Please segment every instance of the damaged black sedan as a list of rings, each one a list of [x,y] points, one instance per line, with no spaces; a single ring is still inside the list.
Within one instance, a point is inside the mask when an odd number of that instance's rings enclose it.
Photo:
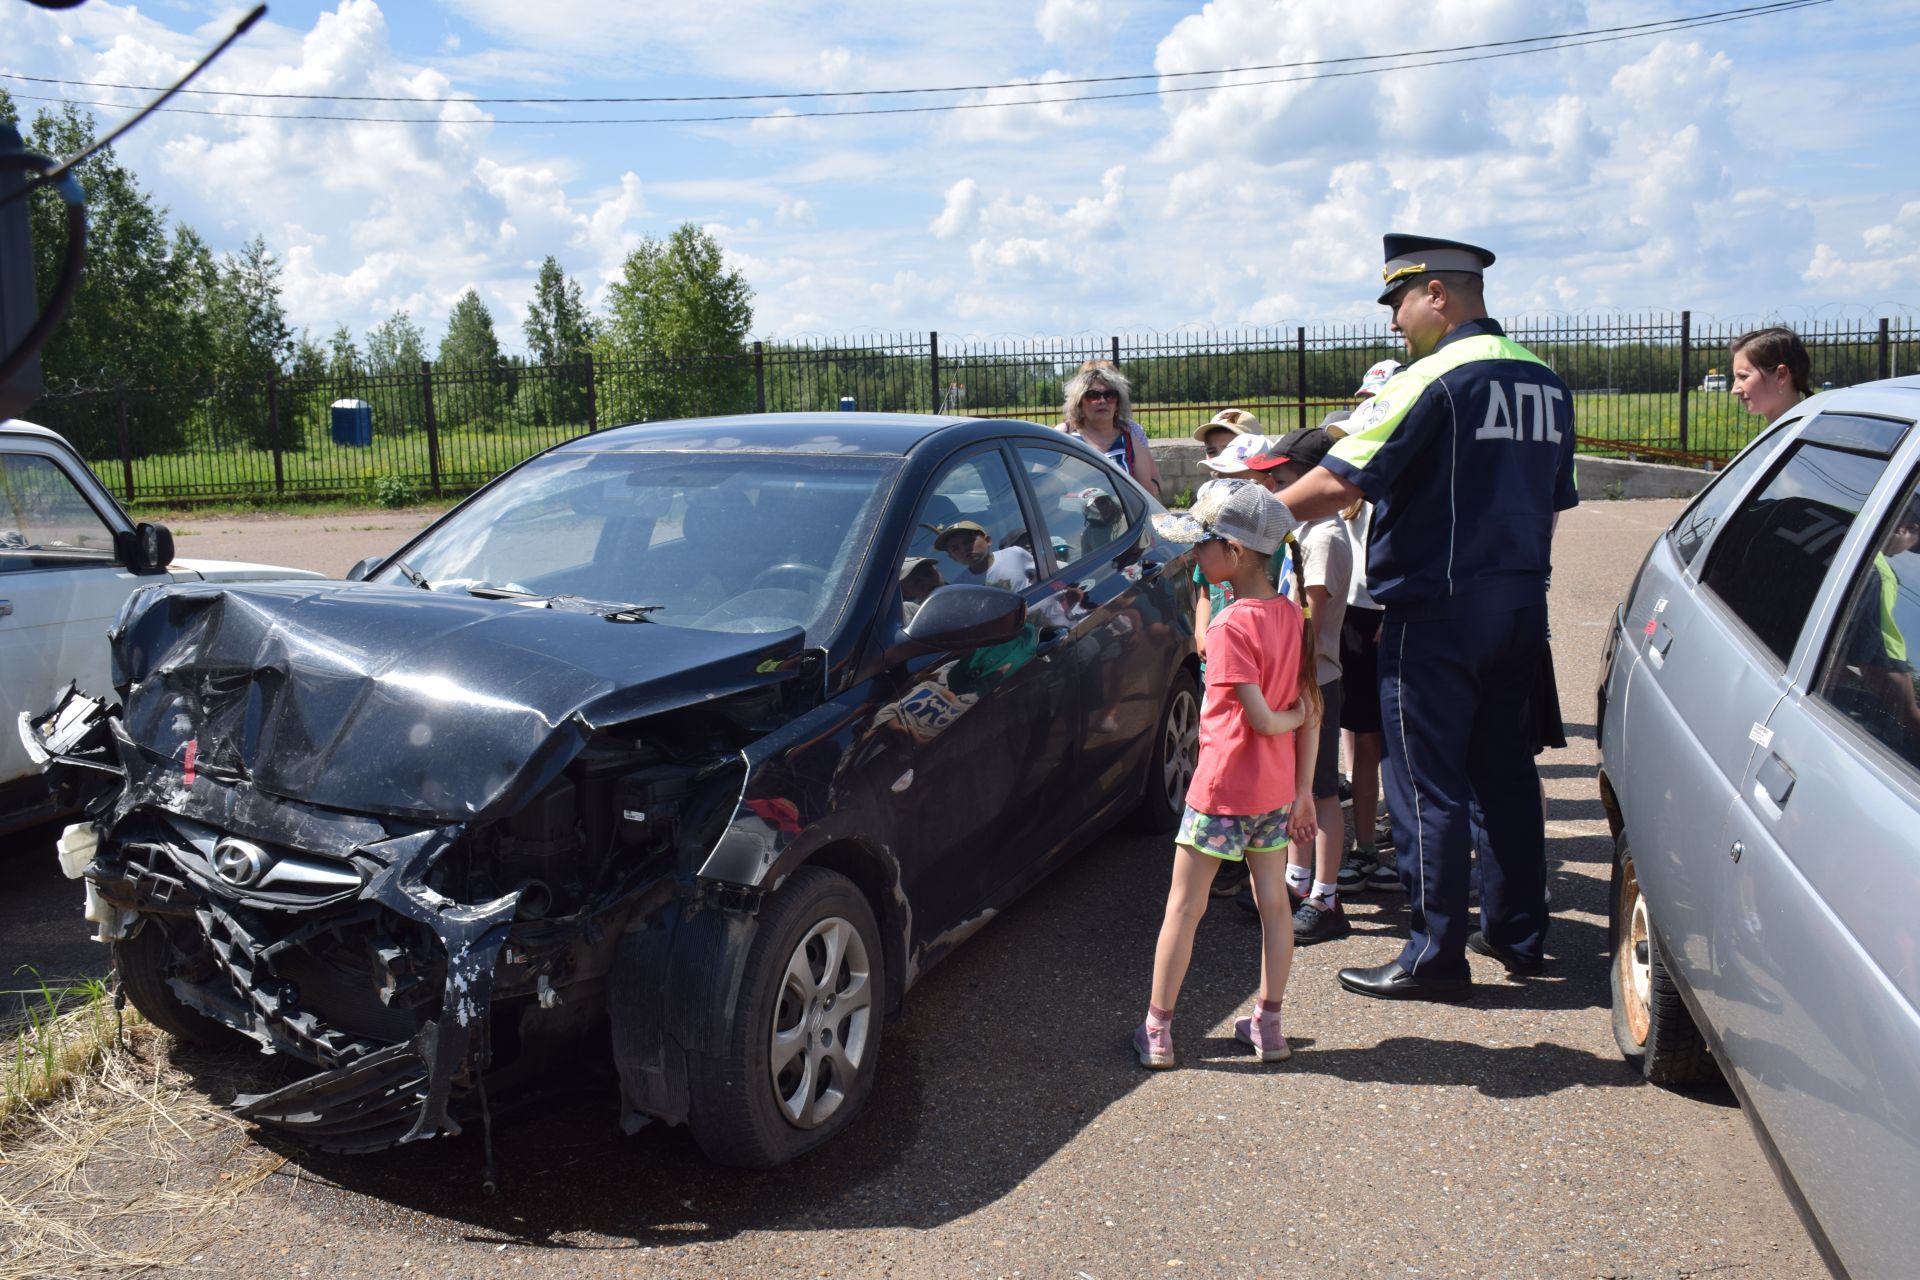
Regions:
[[[486,1097],[594,1043],[610,1047],[629,1131],[653,1120],[685,1124],[716,1161],[763,1168],[795,1157],[847,1126],[874,1085],[885,1019],[925,969],[1071,852],[1122,815],[1170,830],[1195,759],[1198,694],[1186,576],[1150,528],[1153,499],[1078,441],[1025,423],[833,414],[702,420],[620,428],[571,441],[509,472],[354,581],[157,587],[135,595],[113,627],[114,689],[76,690],[19,728],[56,788],[88,816],[61,841],[131,1001],[158,1026],[198,1042],[243,1037],[312,1069],[289,1086],[237,1102],[240,1113],[329,1150],[362,1151],[451,1132],[486,1116]]]

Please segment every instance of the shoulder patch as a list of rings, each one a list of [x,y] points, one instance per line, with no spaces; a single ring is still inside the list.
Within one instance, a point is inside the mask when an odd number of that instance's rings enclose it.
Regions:
[[[1368,429],[1386,420],[1393,413],[1393,403],[1386,395],[1376,395],[1370,399],[1354,413],[1352,420],[1352,429],[1349,434]]]

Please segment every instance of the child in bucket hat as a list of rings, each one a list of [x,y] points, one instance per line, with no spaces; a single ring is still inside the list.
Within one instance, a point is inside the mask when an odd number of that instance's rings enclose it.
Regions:
[[[1235,1036],[1266,1063],[1292,1056],[1281,1030],[1281,1003],[1293,952],[1292,912],[1285,885],[1285,851],[1291,839],[1311,839],[1316,826],[1310,785],[1317,746],[1318,705],[1311,640],[1298,606],[1278,594],[1267,576],[1267,561],[1293,523],[1286,509],[1256,484],[1227,482],[1211,486],[1186,515],[1156,515],[1154,525],[1165,539],[1192,544],[1206,578],[1234,586],[1234,600],[1213,617],[1207,641],[1209,659],[1200,720],[1200,754],[1176,840],[1172,881],[1157,945],[1147,1016],[1132,1038],[1141,1065],[1151,1068],[1173,1067],[1172,1018],[1214,877],[1221,865],[1243,862],[1249,867],[1262,928],[1259,996],[1255,1011],[1235,1022]]]

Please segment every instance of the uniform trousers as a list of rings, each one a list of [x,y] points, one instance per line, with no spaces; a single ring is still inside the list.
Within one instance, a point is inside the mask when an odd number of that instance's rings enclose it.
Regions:
[[[1439,979],[1467,976],[1466,939],[1472,928],[1469,904],[1470,855],[1477,849],[1481,860],[1480,906],[1484,933],[1491,942],[1526,960],[1540,958],[1546,930],[1544,829],[1537,779],[1522,715],[1547,638],[1545,602],[1440,620],[1402,620],[1389,606],[1381,638],[1378,675],[1385,750],[1383,780],[1394,832],[1400,874],[1411,907],[1410,937],[1399,961],[1406,971]]]

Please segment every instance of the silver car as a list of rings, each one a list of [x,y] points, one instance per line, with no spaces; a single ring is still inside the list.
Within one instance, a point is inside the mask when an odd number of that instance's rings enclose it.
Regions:
[[[1613,1026],[1621,1049],[1652,1082],[1677,1086],[1726,1077],[1829,1266],[1851,1276],[1912,1276],[1920,1244],[1920,808],[1920,720],[1912,664],[1920,659],[1920,376],[1826,392],[1801,403],[1758,437],[1654,544],[1610,630],[1596,725],[1603,758],[1599,788],[1617,842],[1611,894]]]

